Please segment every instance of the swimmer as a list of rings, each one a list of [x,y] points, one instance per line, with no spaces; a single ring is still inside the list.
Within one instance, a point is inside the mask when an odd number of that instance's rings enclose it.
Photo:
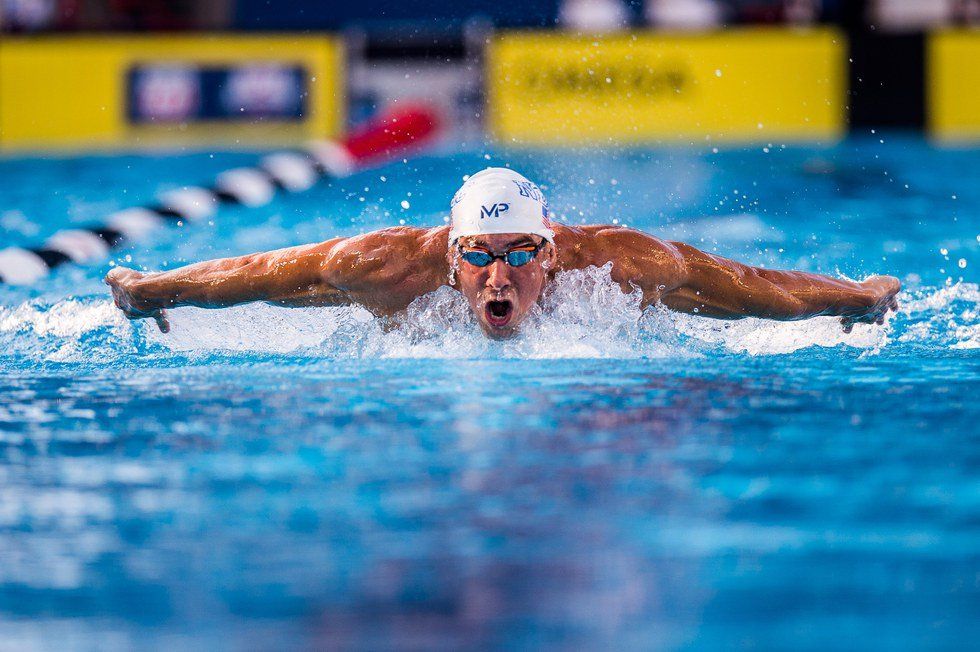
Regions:
[[[755,317],[779,320],[798,320],[821,315],[839,316],[846,333],[857,323],[883,323],[886,312],[897,309],[898,278],[875,275],[860,283],[806,272],[770,270],[746,265],[676,242],[666,241],[631,228],[609,225],[569,226],[548,221],[548,204],[539,187],[521,175],[506,168],[488,168],[469,178],[452,198],[450,225],[430,228],[396,227],[356,236],[238,257],[202,262],[166,272],[143,273],[120,266],[105,276],[116,305],[131,319],[153,318],[162,332],[170,331],[166,310],[183,306],[218,308],[259,301],[286,307],[361,305],[377,316],[394,319],[417,298],[446,285],[464,294],[483,333],[496,340],[513,336],[548,286],[560,272],[610,264],[612,280],[626,293],[640,290],[644,307],[658,302],[673,310],[721,319]]]

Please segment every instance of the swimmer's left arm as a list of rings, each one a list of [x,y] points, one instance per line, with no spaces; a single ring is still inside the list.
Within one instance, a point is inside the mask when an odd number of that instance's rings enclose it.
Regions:
[[[804,272],[773,270],[755,267],[704,252],[683,243],[664,243],[676,250],[683,260],[679,282],[673,287],[664,288],[660,298],[667,307],[675,310],[723,319],[754,317],[782,320],[796,320],[819,316],[839,316],[846,332],[856,323],[882,323],[888,310],[898,310],[896,295],[901,288],[899,279],[889,276],[874,276],[862,282],[857,282]]]

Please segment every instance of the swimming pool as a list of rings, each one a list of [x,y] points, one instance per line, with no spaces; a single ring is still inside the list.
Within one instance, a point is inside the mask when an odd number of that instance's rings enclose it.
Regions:
[[[564,152],[467,149],[402,161],[254,209],[225,209],[211,222],[162,232],[152,244],[122,251],[118,262],[154,269],[400,224],[439,224],[464,173],[507,162],[547,187],[555,213],[568,221],[619,221],[752,263],[858,276],[886,272],[903,278],[902,309],[883,327],[859,326],[848,336],[829,318],[795,323],[717,322],[638,308],[638,300],[612,288],[601,269],[564,278],[522,336],[505,344],[484,340],[450,291],[418,301],[410,324],[387,334],[360,309],[285,310],[255,305],[221,312],[175,310],[168,337],[129,323],[112,308],[100,279],[109,266],[64,269],[34,289],[0,287],[0,640],[14,647],[115,648],[195,646],[228,649],[345,648],[777,649],[955,649],[980,634],[976,616],[980,600],[980,354],[980,150],[938,150],[911,136],[871,134],[826,148],[788,146]],[[35,244],[55,230],[148,201],[160,189],[210,181],[220,170],[255,162],[256,152],[0,159],[0,228],[8,244]]]

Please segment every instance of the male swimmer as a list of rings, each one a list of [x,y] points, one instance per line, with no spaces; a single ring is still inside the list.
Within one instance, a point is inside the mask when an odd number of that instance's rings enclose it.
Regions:
[[[467,179],[451,201],[451,225],[431,228],[394,227],[356,236],[255,254],[203,262],[166,272],[144,273],[121,267],[113,268],[104,280],[111,288],[115,303],[130,319],[153,318],[163,333],[169,330],[166,309],[187,306],[218,308],[258,301],[288,307],[360,304],[379,317],[395,317],[417,298],[446,284],[464,295],[484,333],[491,338],[511,337],[558,273],[612,263],[611,277],[626,293],[641,290],[644,307],[659,302],[674,310],[723,319],[758,317],[779,320],[796,320],[821,315],[839,316],[846,332],[856,323],[882,323],[887,310],[897,310],[898,278],[876,275],[860,283],[810,273],[756,268],[701,251],[681,242],[669,242],[626,227],[606,225],[568,226],[549,221],[547,201],[536,184],[508,168],[488,168]]]

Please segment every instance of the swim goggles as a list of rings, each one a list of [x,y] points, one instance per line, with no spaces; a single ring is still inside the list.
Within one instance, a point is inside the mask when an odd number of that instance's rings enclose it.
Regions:
[[[508,265],[514,267],[520,267],[526,265],[534,259],[544,246],[545,242],[543,241],[532,249],[514,249],[502,254],[492,254],[488,252],[479,250],[463,251],[461,247],[459,248],[461,258],[468,263],[477,267],[486,267],[492,264],[497,259],[503,260]]]

